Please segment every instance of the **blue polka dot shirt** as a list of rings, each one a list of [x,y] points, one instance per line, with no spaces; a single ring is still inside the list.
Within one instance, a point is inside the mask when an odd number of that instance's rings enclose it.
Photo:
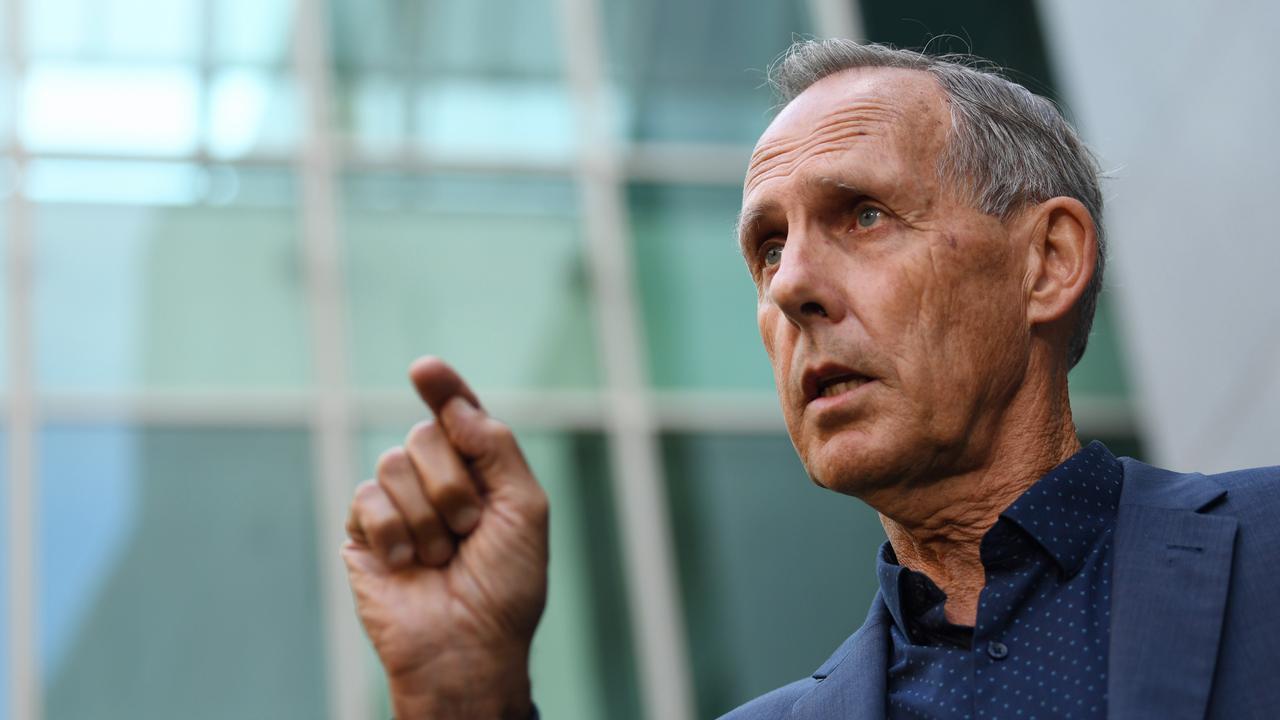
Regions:
[[[1088,719],[1105,717],[1113,534],[1122,481],[1122,466],[1105,446],[1095,441],[1043,476],[1003,513],[981,541],[980,555],[986,574],[974,628],[949,623],[944,616],[945,595],[927,576],[900,565],[887,541],[879,550],[878,573],[882,594],[893,619],[887,683],[887,707],[889,718],[1053,718]]]

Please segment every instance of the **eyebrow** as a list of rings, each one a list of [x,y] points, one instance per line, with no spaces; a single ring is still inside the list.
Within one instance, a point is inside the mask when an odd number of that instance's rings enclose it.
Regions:
[[[766,215],[768,211],[768,206],[755,205],[748,209],[744,209],[739,212],[735,226],[736,235],[740,245],[746,233]]]
[[[739,211],[735,228],[740,247],[742,247],[745,236],[757,223],[775,207],[773,202],[764,202]],[[840,195],[851,196],[860,196],[867,195],[866,191],[856,186],[838,178],[824,175],[807,180],[804,184],[816,189],[821,193],[830,194],[834,191]]]

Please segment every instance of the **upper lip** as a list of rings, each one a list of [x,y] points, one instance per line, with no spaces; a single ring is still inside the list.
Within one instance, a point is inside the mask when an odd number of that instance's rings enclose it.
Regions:
[[[849,380],[869,380],[874,379],[867,374],[846,366],[834,363],[823,363],[806,369],[802,377],[802,387],[806,404],[818,398],[824,388],[832,384]]]

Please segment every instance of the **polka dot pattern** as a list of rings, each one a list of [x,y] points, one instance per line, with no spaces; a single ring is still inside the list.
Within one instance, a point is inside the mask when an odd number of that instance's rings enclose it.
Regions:
[[[1107,651],[1109,641],[1112,543],[1123,473],[1121,465],[1104,445],[1094,442],[1045,475],[1007,509],[980,543],[980,555],[988,580],[981,594],[975,627],[962,627],[945,620],[945,595],[927,576],[899,565],[888,542],[881,547],[878,568],[882,594],[893,618],[887,685],[889,718],[1067,718],[1076,720],[1106,717]]]

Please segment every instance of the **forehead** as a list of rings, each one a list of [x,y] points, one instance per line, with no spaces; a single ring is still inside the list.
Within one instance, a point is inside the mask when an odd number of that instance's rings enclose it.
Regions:
[[[813,158],[840,159],[842,153],[857,148],[873,148],[884,160],[906,165],[925,164],[932,168],[945,142],[950,120],[942,90],[930,75],[921,71],[887,68],[849,69],[827,76],[805,90],[783,109],[760,138],[753,153],[744,187],[744,195],[750,195],[755,188],[769,180],[790,175]]]

